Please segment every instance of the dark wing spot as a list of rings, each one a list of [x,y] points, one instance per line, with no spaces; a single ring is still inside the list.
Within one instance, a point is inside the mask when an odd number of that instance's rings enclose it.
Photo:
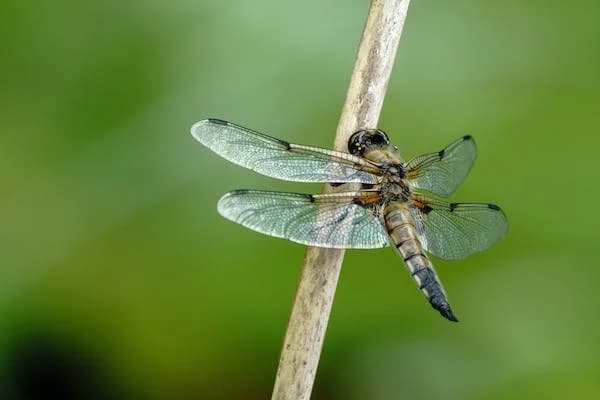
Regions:
[[[490,203],[489,205],[488,203],[488,208],[489,208],[493,210],[499,211],[501,210],[499,206]]]
[[[424,205],[421,209],[421,211],[425,214],[427,214],[433,210],[433,208],[428,205]]]
[[[470,135],[466,135],[462,137],[463,141],[473,140],[472,136]]]
[[[455,210],[458,205],[458,203],[450,203],[450,210],[451,212]]]
[[[208,122],[209,121],[212,123],[223,125],[227,125],[230,124],[226,121],[220,119],[212,118],[208,118]]]
[[[288,151],[291,150],[291,144],[289,142],[282,140],[278,140]]]
[[[315,201],[315,197],[313,195],[309,194],[307,195],[306,195],[308,199],[309,199],[311,203],[314,203]]]
[[[364,206],[364,205],[363,201],[358,198],[356,198],[352,200],[352,204],[360,206]]]
[[[230,195],[240,195],[250,193],[251,191],[247,189],[237,189],[229,192]]]
[[[343,184],[344,183],[332,182],[328,184],[332,187],[337,187]]]
[[[439,151],[438,155],[441,161],[443,158],[445,153],[445,149],[443,149]]]

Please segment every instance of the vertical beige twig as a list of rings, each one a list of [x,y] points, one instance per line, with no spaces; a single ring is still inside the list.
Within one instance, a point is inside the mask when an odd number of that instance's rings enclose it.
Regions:
[[[343,250],[309,247],[306,252],[303,267],[282,350],[273,393],[272,400],[292,400],[309,399],[312,389],[331,308],[344,254]],[[395,57],[396,51],[406,17],[409,0],[372,0],[366,24],[362,36],[347,95],[336,133],[334,149],[347,152],[347,142],[352,133],[363,128],[376,128]],[[326,186],[325,191],[331,191],[330,187]]]

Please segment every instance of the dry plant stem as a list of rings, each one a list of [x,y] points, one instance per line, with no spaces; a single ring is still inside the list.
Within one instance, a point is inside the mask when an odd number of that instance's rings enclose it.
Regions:
[[[306,252],[303,267],[282,350],[272,400],[292,400],[309,399],[312,388],[344,254],[344,250],[309,247]],[[376,128],[407,12],[409,0],[372,0],[347,95],[336,133],[334,149],[347,152],[347,141],[352,134],[361,128]],[[343,190],[351,190],[350,185],[342,185]],[[324,192],[332,191],[332,188],[326,185]]]

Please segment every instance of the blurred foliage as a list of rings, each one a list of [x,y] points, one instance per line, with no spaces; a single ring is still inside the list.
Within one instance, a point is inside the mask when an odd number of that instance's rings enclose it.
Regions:
[[[0,6],[0,362],[4,398],[26,398],[22,382],[35,386],[44,372],[30,366],[49,365],[48,370],[69,377],[101,398],[178,399],[268,399],[304,251],[302,246],[257,234],[219,218],[214,205],[220,194],[235,187],[315,192],[319,186],[278,182],[229,164],[195,143],[188,132],[192,122],[209,116],[223,118],[291,141],[328,147],[332,142],[368,5],[365,1],[252,2],[128,1],[89,2],[4,0]],[[600,274],[595,252],[599,219],[591,207],[596,196],[600,80],[600,5],[594,1],[412,2],[380,123],[406,157],[439,149],[466,132],[477,138],[480,158],[455,199],[498,202],[507,212],[510,234],[492,249],[459,262],[434,261],[461,323],[447,323],[422,299],[397,256],[389,249],[347,252],[314,393],[314,399],[510,399],[600,397],[600,345],[595,334],[600,328],[596,295]]]

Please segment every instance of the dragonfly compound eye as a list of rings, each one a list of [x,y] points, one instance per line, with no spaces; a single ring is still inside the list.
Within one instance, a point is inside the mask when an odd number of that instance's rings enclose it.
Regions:
[[[348,142],[348,149],[351,154],[356,155],[361,155],[363,152],[365,147],[365,143],[367,132],[368,131],[362,130],[354,133],[350,138]]]
[[[371,139],[371,143],[377,145],[389,145],[390,143],[389,139],[387,135],[384,131],[378,129],[373,131],[372,130]]]
[[[362,156],[366,150],[368,148],[372,146],[380,146],[389,144],[389,139],[386,133],[381,130],[375,129],[371,129],[367,130],[363,130],[355,132],[350,138],[348,144],[348,149],[351,154],[355,155]]]

